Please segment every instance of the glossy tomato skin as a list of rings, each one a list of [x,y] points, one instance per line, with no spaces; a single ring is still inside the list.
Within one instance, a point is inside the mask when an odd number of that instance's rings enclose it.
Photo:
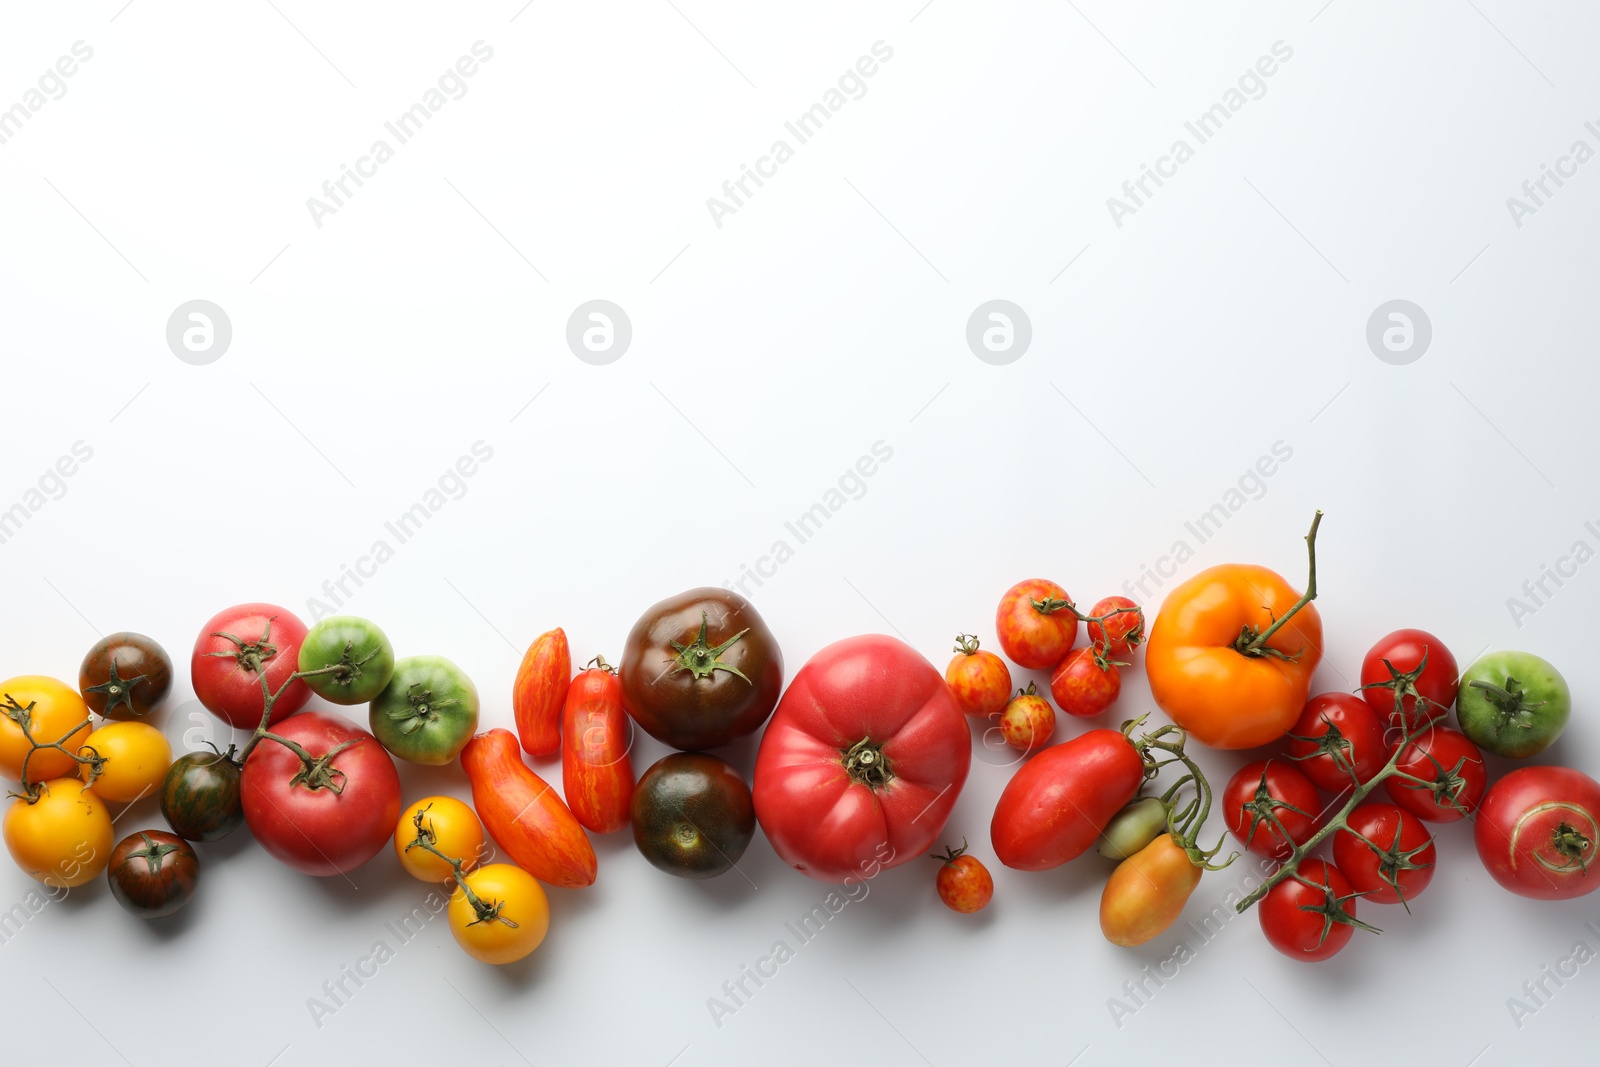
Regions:
[[[964,712],[974,715],[989,715],[1001,713],[1010,698],[1012,690],[1010,671],[1002,659],[993,653],[979,648],[976,637],[962,635],[958,640],[955,655],[947,666],[945,678],[952,695]]]
[[[717,757],[698,753],[670,753],[649,768],[641,778],[631,800],[631,821],[635,846],[654,867],[675,876],[694,879],[712,878],[733,868],[746,849],[755,831],[755,814],[750,790],[735,768]]]
[[[630,720],[623,707],[621,683],[614,672],[596,666],[579,673],[569,687],[563,711],[561,733],[563,791],[572,814],[586,828],[597,833],[613,833],[629,825],[631,801],[635,783],[630,753],[631,739]]]
[[[96,777],[92,763],[79,764],[79,775],[103,799],[117,803],[131,803],[159,789],[172,761],[170,744],[161,732],[146,722],[136,721],[110,722],[91,733],[79,751],[79,756],[97,756],[104,760]]]
[[[999,729],[1002,737],[1007,744],[1018,751],[1027,752],[1044,747],[1053,734],[1056,723],[1055,710],[1044,697],[1037,694],[1031,682],[1028,690],[1022,690],[1007,703],[999,718]]]
[[[1229,781],[1222,794],[1223,813],[1230,832],[1249,852],[1282,860],[1287,859],[1298,845],[1305,843],[1319,828],[1321,800],[1314,783],[1289,760],[1280,757],[1246,764]],[[1288,835],[1288,840],[1266,817],[1268,811],[1277,818]]]
[[[1103,654],[1109,658],[1114,659],[1131,654],[1145,639],[1145,622],[1143,612],[1133,599],[1123,596],[1109,596],[1097,602],[1087,614],[1092,618],[1105,617],[1105,622],[1087,622],[1086,627],[1091,646],[1100,647]]]
[[[1333,860],[1365,902],[1390,904],[1413,901],[1427,886],[1433,877],[1437,853],[1430,833],[1417,817],[1395,805],[1369,802],[1356,807],[1347,818],[1348,830],[1342,829],[1333,835]]]
[[[1050,681],[1050,692],[1064,713],[1081,718],[1094,717],[1109,709],[1119,697],[1121,683],[1120,672],[1116,664],[1108,663],[1103,667],[1097,662],[1095,649],[1086,646],[1070,651],[1053,670]]]
[[[996,629],[1003,652],[1014,662],[1027,669],[1043,670],[1055,667],[1077,641],[1079,621],[1072,609],[1070,596],[1059,584],[1043,579],[1028,579],[1014,585],[1003,595],[996,613]]]
[[[1457,699],[1459,671],[1455,657],[1440,639],[1421,629],[1405,628],[1393,632],[1378,641],[1364,656],[1360,677],[1362,695],[1384,723],[1411,729],[1425,721],[1443,719]],[[1413,681],[1414,692],[1402,684],[1399,716],[1396,711],[1395,671],[1405,675],[1420,669],[1420,675]],[[1419,695],[1422,699],[1421,710],[1417,707]]]
[[[480,704],[478,690],[466,673],[444,656],[427,655],[406,657],[396,663],[388,683],[369,706],[369,722],[373,733],[389,752],[409,762],[440,767],[454,762],[477,728]]]
[[[80,666],[79,689],[88,707],[97,714],[116,719],[133,719],[146,717],[163,701],[171,688],[173,667],[170,657],[159,643],[144,635],[132,632],[119,632],[103,638],[90,649]]]
[[[67,752],[73,752],[86,741],[91,731],[88,709],[78,692],[64,682],[44,676],[29,675],[12,678],[0,684],[0,774],[13,781],[21,782],[23,766],[26,761],[28,778],[34,783],[78,773],[78,764]],[[62,742],[66,751],[46,748],[35,750],[29,760],[29,735],[37,742]]]
[[[1233,647],[1245,626],[1263,632],[1294,607],[1301,596],[1284,578],[1263,566],[1227,564],[1208,568],[1175,587],[1164,601],[1146,643],[1146,670],[1155,702],[1196,740],[1212,748],[1248,749],[1276,741],[1296,723],[1308,698],[1312,675],[1323,653],[1322,623],[1313,603],[1298,610],[1264,645],[1281,655],[1245,655]]]
[[[24,796],[13,799],[3,819],[3,838],[13,861],[30,877],[53,888],[71,888],[84,884],[100,874],[109,860],[112,846],[112,820],[105,803],[76,777],[52,779],[38,784],[39,798],[31,805]]]
[[[128,911],[143,918],[160,918],[175,913],[192,898],[199,879],[199,860],[192,847],[180,837],[161,830],[145,830],[128,835],[113,848],[106,872],[113,898]]]
[[[1312,697],[1306,704],[1299,719],[1290,730],[1285,753],[1314,784],[1328,793],[1338,794],[1353,788],[1352,770],[1362,784],[1370,781],[1385,764],[1388,758],[1384,725],[1367,702],[1354,694],[1331,692]]]
[[[300,647],[308,632],[303,622],[287,609],[266,603],[247,603],[221,611],[205,624],[196,640],[191,659],[191,680],[196,696],[207,709],[237,729],[252,731],[260,725],[264,704],[260,679],[264,675],[271,690],[276,693],[298,669]],[[272,707],[271,720],[274,724],[303,707],[312,693],[303,681],[295,680]]]
[[[1562,766],[1521,767],[1505,775],[1488,791],[1477,814],[1474,830],[1475,847],[1486,869],[1501,886],[1514,893],[1535,899],[1552,900],[1581,897],[1600,887],[1600,872],[1591,869],[1600,843],[1600,783],[1586,774]]]
[[[1141,945],[1165,932],[1176,921],[1200,880],[1203,871],[1190,858],[1185,848],[1176,842],[1170,833],[1162,833],[1136,854],[1120,863],[1106,883],[1100,906],[1100,921],[1103,934],[1110,943],[1126,947]]]
[[[1453,787],[1455,803],[1420,786],[1395,777],[1386,779],[1384,785],[1392,801],[1418,818],[1430,822],[1454,822],[1475,811],[1484,796],[1487,783],[1487,768],[1480,751],[1465,735],[1447,727],[1435,726],[1405,748],[1396,764],[1398,770],[1429,782],[1439,782],[1453,771],[1460,782]]]
[[[369,703],[385,689],[395,669],[395,654],[389,638],[374,622],[356,616],[331,616],[320,620],[312,626],[299,648],[297,663],[299,672],[313,672],[339,666],[339,672],[310,676],[303,681],[315,692],[332,703],[348,706]]]
[[[549,918],[548,898],[542,886],[530,873],[512,864],[489,864],[466,876],[467,883],[480,900],[499,909],[498,916],[508,921],[482,920],[463,889],[458,886],[450,899],[447,914],[452,936],[467,954],[482,962],[498,965],[512,963],[527,956],[541,944],[548,930]]]
[[[207,750],[187,753],[173,762],[163,778],[160,789],[160,806],[164,817],[179,836],[192,841],[215,841],[230,834],[244,821],[239,768],[222,754]]]
[[[1527,652],[1501,651],[1486,654],[1470,665],[1462,676],[1457,703],[1457,718],[1464,733],[1483,749],[1503,757],[1524,759],[1543,751],[1562,734],[1570,717],[1572,703],[1570,688],[1558,670],[1546,660]]]
[[[781,859],[809,876],[828,883],[858,880],[926,853],[943,828],[965,782],[971,761],[971,730],[938,671],[911,647],[892,637],[874,634],[848,638],[821,649],[796,675],[762,737],[754,774],[754,803],[759,822]]]
[[[453,797],[439,795],[422,798],[407,807],[398,820],[393,839],[395,853],[405,871],[419,880],[436,883],[453,882],[453,867],[445,860],[421,847],[413,847],[419,839],[430,842],[434,848],[451,858],[462,861],[464,871],[471,871],[485,856],[483,825],[470,806]]]
[[[999,862],[1014,869],[1040,871],[1060,866],[1093,846],[1109,822],[1135,795],[1144,779],[1144,762],[1127,738],[1118,730],[1096,729],[1043,750],[1022,765],[1005,786],[991,821],[991,842]]]
[[[629,632],[619,670],[626,710],[645,731],[677,750],[694,751],[724,746],[757,730],[772,713],[783,687],[783,658],[775,638],[754,606],[736,591],[703,586],[664,600],[647,609]]]
[[[373,736],[340,716],[305,711],[276,724],[272,733],[297,743],[317,760],[349,742],[329,763],[339,788],[292,781],[303,769],[302,761],[290,749],[270,739],[262,740],[246,761],[241,774],[241,799],[246,823],[265,849],[284,864],[309,875],[325,877],[350,872],[372,858],[390,841],[400,812],[400,782],[392,759]]]
[[[1355,928],[1346,922],[1334,921],[1312,909],[1328,907],[1342,898],[1351,897],[1336,906],[1350,918],[1356,918],[1356,904],[1350,882],[1338,867],[1318,858],[1308,858],[1300,864],[1299,872],[1312,886],[1291,877],[1277,884],[1257,905],[1261,927],[1272,946],[1290,958],[1308,962],[1325,960],[1339,952],[1351,939]]]
[[[564,630],[560,627],[542,634],[534,640],[524,654],[513,686],[513,709],[517,734],[524,751],[533,756],[549,756],[559,750],[561,717],[572,676],[570,649]]]
[[[953,911],[963,914],[970,914],[983,909],[993,897],[994,885],[992,876],[982,862],[962,849],[950,849],[945,856],[933,855],[942,862],[936,878],[936,890],[941,901]]]
[[[494,728],[473,738],[462,751],[461,762],[472,788],[473,805],[488,832],[513,860],[544,883],[562,887],[583,887],[594,883],[598,863],[590,841],[560,795],[522,761],[517,738],[504,728]]]

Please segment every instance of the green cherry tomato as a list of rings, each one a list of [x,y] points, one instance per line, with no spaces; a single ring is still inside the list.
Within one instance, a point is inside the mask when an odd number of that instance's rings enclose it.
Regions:
[[[337,667],[332,673],[304,677],[304,682],[317,694],[335,704],[350,705],[370,702],[380,694],[388,683],[395,668],[394,649],[384,632],[375,624],[366,619],[350,616],[333,616],[316,623],[307,634],[300,647],[298,669],[302,673]]]
[[[1509,758],[1525,758],[1543,751],[1561,735],[1571,714],[1571,694],[1565,679],[1548,661],[1527,652],[1503,651],[1484,654],[1462,674],[1457,702],[1457,716],[1463,733],[1485,751]]]
[[[476,731],[480,700],[472,680],[451,661],[441,656],[415,656],[398,660],[389,683],[370,705],[370,724],[372,732],[389,752],[409,762],[431,765],[445,765],[454,760]]]

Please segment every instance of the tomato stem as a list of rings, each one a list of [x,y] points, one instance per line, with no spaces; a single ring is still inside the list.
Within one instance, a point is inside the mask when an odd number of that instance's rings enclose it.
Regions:
[[[1133,739],[1132,731],[1144,722],[1145,715],[1123,723],[1122,731],[1144,761],[1146,779],[1156,777],[1163,767],[1176,763],[1183,766],[1186,773],[1175,782],[1160,799],[1168,808],[1167,829],[1174,843],[1184,850],[1191,863],[1202,870],[1220,870],[1231,864],[1238,854],[1232,853],[1220,863],[1212,862],[1222,849],[1225,836],[1211,849],[1202,849],[1198,843],[1198,835],[1209,814],[1214,793],[1202,770],[1185,751],[1187,733],[1180,727],[1168,724]],[[1176,797],[1186,785],[1193,790],[1194,796],[1181,808],[1175,804]],[[1152,754],[1152,750],[1166,754],[1166,759]]]
[[[419,847],[451,865],[453,878],[474,910],[476,917],[470,925],[492,921],[497,921],[511,928],[517,928],[519,924],[502,914],[504,902],[485,901],[468,884],[463,874],[465,860],[447,855],[437,847],[437,835],[430,820],[426,820],[426,814],[431,808],[431,803],[415,812],[412,820],[418,836],[405,846],[406,851]]]
[[[975,634],[957,634],[953,652],[968,655],[976,654],[979,649],[979,641]]]
[[[1286,654],[1266,646],[1267,641],[1287,622],[1317,597],[1315,542],[1323,513],[1319,508],[1315,513],[1310,529],[1305,538],[1307,544],[1309,564],[1309,576],[1304,594],[1285,614],[1275,620],[1264,630],[1257,632],[1253,626],[1245,625],[1234,644],[1235,649],[1243,655],[1255,657],[1270,655],[1285,659],[1292,659],[1300,653]]]
[[[880,746],[872,741],[869,737],[855,743],[842,756],[842,764],[854,781],[874,789],[885,787],[894,777],[890,762]]]
[[[29,766],[35,752],[41,749],[53,749],[66,755],[80,765],[89,765],[91,769],[89,785],[102,773],[106,759],[89,747],[90,755],[86,756],[68,749],[65,744],[79,732],[93,725],[93,715],[77,724],[55,741],[39,742],[32,735],[32,713],[37,703],[32,701],[24,707],[8,692],[0,707],[0,714],[14,722],[22,732],[30,747],[23,760],[19,775],[24,792],[6,794],[24,799],[31,805],[37,802],[40,796],[39,784],[29,780]]]

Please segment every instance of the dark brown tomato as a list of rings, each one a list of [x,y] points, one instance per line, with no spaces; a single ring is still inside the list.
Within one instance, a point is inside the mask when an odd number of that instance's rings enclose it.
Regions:
[[[179,836],[192,841],[215,841],[234,831],[243,821],[240,768],[224,755],[211,751],[189,752],[173,762],[163,780],[160,795],[160,805],[163,815]]]
[[[159,643],[141,634],[130,632],[119,632],[104,638],[92,647],[82,662],[79,675],[79,690],[90,710],[105,717],[126,720],[146,717],[166,697],[171,687],[173,666],[169,656]]]
[[[620,667],[625,708],[643,730],[674,748],[691,751],[717,748],[754,732],[768,719],[777,703],[783,683],[782,655],[772,634],[749,600],[730,590],[702,586],[655,604],[636,622],[628,635]]]
[[[660,870],[683,878],[706,879],[725,873],[738,861],[754,834],[755,814],[750,789],[734,767],[714,756],[692,753],[672,753],[650,767],[636,785],[631,804],[631,821],[635,844],[647,860]]]
[[[107,875],[113,897],[128,911],[145,918],[156,918],[173,914],[190,900],[197,884],[199,873],[198,856],[187,842],[173,834],[158,830],[145,830],[130,834],[114,847],[107,869]]]

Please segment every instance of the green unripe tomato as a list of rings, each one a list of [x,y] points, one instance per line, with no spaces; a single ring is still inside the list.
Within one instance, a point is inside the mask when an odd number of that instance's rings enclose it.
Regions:
[[[444,765],[454,761],[475,732],[479,714],[479,695],[471,679],[451,661],[441,656],[416,656],[399,659],[388,685],[370,704],[369,719],[372,732],[387,750],[403,760],[428,765]]]
[[[1129,858],[1141,851],[1159,836],[1167,831],[1168,807],[1157,797],[1143,797],[1132,800],[1114,816],[1098,838],[1095,850],[1102,856],[1119,861]]]
[[[1484,654],[1463,673],[1457,700],[1457,716],[1463,733],[1482,749],[1507,758],[1525,758],[1543,751],[1558,738],[1565,729],[1571,713],[1571,691],[1561,674],[1546,660],[1527,652],[1505,651]]]
[[[370,702],[386,687],[395,667],[394,651],[389,639],[377,625],[365,619],[351,616],[333,616],[320,621],[310,629],[301,645],[298,662],[299,672],[314,671],[336,666],[341,668],[333,672],[305,677],[304,682],[317,694],[335,704],[350,705]]]

